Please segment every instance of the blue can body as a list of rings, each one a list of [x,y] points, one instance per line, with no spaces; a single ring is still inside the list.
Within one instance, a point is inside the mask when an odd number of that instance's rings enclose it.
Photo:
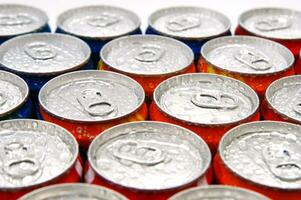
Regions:
[[[7,115],[0,118],[0,120],[14,119],[23,118],[33,118],[33,109],[34,111],[33,103],[31,98],[28,98],[22,106],[15,111]]]

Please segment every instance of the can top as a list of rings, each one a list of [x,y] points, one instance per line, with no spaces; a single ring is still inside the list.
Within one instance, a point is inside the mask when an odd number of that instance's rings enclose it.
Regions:
[[[222,139],[219,146],[219,153],[226,166],[238,176],[258,185],[266,187],[287,190],[301,190],[301,126],[284,122],[264,121],[262,122],[254,122],[241,125],[234,128],[227,132]]]
[[[253,191],[236,187],[225,186],[218,185],[220,186],[216,185],[215,186],[199,187],[188,189],[178,193],[170,198],[168,199],[171,200],[211,200],[209,199],[218,200],[225,200],[229,199],[238,200],[270,200],[267,198],[260,194]]]
[[[2,117],[6,116],[15,111],[23,105],[26,101],[29,95],[29,89],[25,81],[16,75],[15,75],[11,73],[0,70],[0,117]]]
[[[88,62],[90,58],[91,50],[87,44],[78,38],[71,36],[62,34],[40,33],[34,33],[16,37],[5,42],[0,47],[0,63],[1,67],[19,74],[50,75],[78,69]]]
[[[32,7],[23,5],[13,4],[1,4],[0,7],[0,37],[9,37],[27,33],[34,32],[40,29],[48,23],[48,18],[45,12],[39,9]]]
[[[266,92],[266,99],[269,105],[278,113],[282,115],[286,118],[288,118],[299,123],[301,123],[301,77],[300,75],[292,76],[282,78],[273,82],[268,88]]]
[[[205,177],[204,176],[211,162],[211,156],[209,148],[203,140],[196,134],[182,127],[166,123],[158,122],[137,122],[127,123],[108,129],[94,139],[89,148],[88,155],[89,164],[97,174],[113,184],[139,191],[159,191],[179,188]]]
[[[184,7],[172,7],[161,9],[151,14],[148,20],[149,26],[156,31],[164,35],[173,37],[181,39],[195,39],[199,40],[211,38],[220,35],[224,34],[230,30],[231,24],[229,18],[223,14],[216,11],[205,8],[197,7]]]
[[[74,200],[127,200],[127,198],[120,194],[110,189],[103,187],[89,184],[79,183],[71,183],[67,184],[58,184],[41,188],[27,194],[18,200]]]
[[[294,62],[294,57],[290,50],[282,45],[272,41],[256,37],[248,36],[226,36],[211,40],[203,45],[201,52],[202,57],[208,62],[218,68],[232,72],[237,73],[243,74],[258,75],[262,74],[263,75],[270,74],[286,70],[292,66]]]
[[[192,123],[200,125],[218,125],[236,123],[249,117],[257,111],[259,106],[259,99],[255,92],[247,85],[237,80],[223,76],[212,74],[197,73],[195,74],[188,74],[176,76],[168,79],[160,84],[156,89],[154,93],[154,102],[161,111],[170,116],[186,123]]]
[[[66,130],[54,124],[37,120],[17,119],[19,120],[9,120],[0,122],[0,164],[1,168],[0,181],[0,190],[15,190],[40,185],[59,177],[73,166],[78,155],[78,145],[74,137]]]
[[[144,101],[145,95],[142,87],[134,80],[126,76],[116,73],[97,70],[85,70],[64,74],[53,79],[43,86],[39,94],[39,102],[43,109],[51,115],[63,119],[71,121],[91,123],[103,122],[120,118],[127,116],[140,108]]]
[[[65,32],[68,33],[85,38],[91,38],[95,39],[106,40],[121,36],[126,35],[136,30],[140,27],[140,20],[138,16],[134,13],[128,10],[122,8],[102,5],[97,5],[93,6],[89,6],[76,8],[68,10],[64,12],[58,17],[57,22],[57,26]]]
[[[251,33],[258,36],[274,39],[291,40],[301,39],[301,12],[299,11],[289,9],[285,8],[255,8],[257,9],[252,9],[245,12],[240,15],[239,20],[239,25],[246,30]]]
[[[171,38],[161,36],[149,35],[134,35],[132,36],[125,36],[114,40],[106,44],[102,49],[100,54],[102,61],[112,68],[118,71],[130,74],[143,75],[151,76],[174,73],[182,70],[188,67],[193,62],[194,56],[192,50],[188,46],[181,42]]]

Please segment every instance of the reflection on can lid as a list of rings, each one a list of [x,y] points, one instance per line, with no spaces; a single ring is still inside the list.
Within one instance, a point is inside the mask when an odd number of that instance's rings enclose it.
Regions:
[[[291,76],[280,79],[272,83],[268,88],[266,92],[266,99],[271,106],[278,112],[286,117],[301,123],[301,77],[300,75],[298,76]]]
[[[26,195],[19,199],[20,200],[75,200],[127,200],[127,198],[120,194],[112,190],[107,188],[94,185],[79,183],[74,183],[72,184],[61,184],[45,187],[34,191]]]
[[[138,16],[134,13],[128,10],[116,7],[106,6],[89,6],[85,7],[82,7],[69,10],[63,13],[58,17],[57,24],[59,28],[68,33],[78,36],[82,37],[87,38],[108,39],[128,34],[134,31],[139,28],[140,24],[140,20]]]
[[[229,31],[231,26],[230,21],[226,16],[220,13],[213,10],[208,9],[199,7],[169,7],[157,11],[152,14],[149,18],[149,25],[154,29],[164,35],[167,35],[173,37],[185,39],[204,39],[216,36],[221,35]]]
[[[159,75],[163,74],[174,73],[184,69],[188,67],[193,61],[193,53],[191,49],[183,43],[173,39],[161,36],[147,35],[141,36],[136,35],[132,36],[126,36],[112,41],[105,45],[101,51],[101,59],[107,64],[111,67],[119,71],[133,74],[146,75]]]
[[[44,183],[58,177],[68,170],[75,162],[78,152],[78,146],[74,137],[64,129],[56,125],[42,121],[36,120],[9,120],[0,122],[0,163],[1,168],[0,183],[0,189],[10,189],[14,190],[20,188],[34,186]]]
[[[240,26],[247,30],[247,31],[259,36],[268,38],[289,40],[296,39],[301,39],[301,12],[289,9],[281,8],[258,8],[256,9],[248,10],[240,15],[239,20]]]
[[[25,81],[19,77],[11,73],[0,70],[0,117],[7,115],[17,109],[24,104],[28,97],[29,93],[29,89]]]
[[[301,190],[301,126],[288,123],[280,122],[265,121],[263,122],[256,122],[244,124],[230,130],[222,139],[219,148],[219,152],[223,161],[233,172],[247,180],[261,185],[275,188],[293,190],[291,189]]]
[[[269,199],[259,194],[252,191],[240,188],[227,186],[209,186],[207,187],[197,187],[185,190],[171,197],[169,200],[269,200]]]
[[[89,149],[88,154],[89,163],[96,172],[107,180],[123,187],[131,188],[137,190],[145,190],[149,191],[171,189],[183,186],[203,178],[210,164],[211,158],[209,148],[201,138],[192,132],[181,127],[161,122],[135,122],[119,125],[107,130],[97,137],[92,143]]]
[[[36,31],[40,29],[47,24],[48,20],[48,18],[46,14],[42,11],[36,8],[23,5],[11,4],[4,4],[0,5],[0,37],[9,36],[13,36],[27,33]]]
[[[227,36],[223,37],[217,38],[206,43],[202,48],[201,53],[204,58],[215,66],[222,69],[238,73],[247,74],[268,74],[283,71],[291,67],[294,61],[294,57],[292,53],[285,47],[275,42],[260,38],[249,36]]]
[[[79,68],[88,62],[91,52],[89,47],[86,43],[79,39],[71,36],[61,34],[41,33],[35,33],[33,34],[29,34],[17,37],[7,41],[0,46],[0,64],[5,68],[14,72],[36,74],[40,75],[43,74],[51,74],[60,73],[73,70]]]
[[[249,117],[258,109],[259,104],[259,100],[255,92],[247,85],[237,80],[223,76],[218,75],[197,73],[198,74],[189,74],[176,76],[165,81],[156,88],[154,95],[154,99],[157,106],[165,113],[177,119],[182,120],[188,123],[195,123],[205,125],[217,125],[237,122]]]
[[[141,86],[134,80],[126,76],[117,73],[95,70],[87,71],[79,71],[65,74],[51,80],[41,89],[39,96],[40,105],[50,114],[67,120],[85,122],[98,122],[117,119],[128,115],[139,109],[144,101],[145,94]]]

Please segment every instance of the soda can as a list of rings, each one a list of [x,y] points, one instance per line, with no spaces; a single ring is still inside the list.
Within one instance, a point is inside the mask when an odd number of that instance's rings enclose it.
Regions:
[[[199,71],[224,75],[243,81],[256,91],[260,98],[263,99],[265,91],[270,84],[274,81],[285,76],[294,75],[295,72],[293,67],[294,57],[292,53],[284,46],[275,42],[260,38],[251,36],[225,36],[209,41],[202,47],[201,54],[201,58],[199,62],[198,69]]]
[[[148,20],[148,27],[146,31],[147,34],[153,34],[166,36],[174,38],[179,40],[183,42],[189,46],[193,50],[196,62],[200,56],[200,50],[203,44],[211,39],[227,35],[231,35],[231,23],[228,17],[223,14],[216,11],[205,8],[197,7],[187,7],[172,7],[161,9],[151,14]]]
[[[265,94],[265,99],[261,106],[262,117],[267,120],[284,121],[299,124],[301,125],[301,75],[291,76],[280,79],[272,83],[268,88]]]
[[[102,5],[96,6],[90,6],[75,8],[68,10],[64,12],[58,17],[57,22],[57,28],[56,32],[69,34],[80,38],[87,42],[91,49],[92,53],[92,59],[95,65],[96,66],[100,58],[99,53],[103,46],[109,41],[116,38],[126,35],[140,34],[142,33],[140,27],[141,23],[139,17],[134,13],[128,10],[122,8]]]
[[[251,35],[261,37],[275,41],[285,46],[292,51],[296,59],[299,57],[299,52],[301,48],[301,28],[300,23],[301,17],[301,13],[300,11],[284,8],[256,8],[247,11],[241,14],[239,18],[239,24],[235,32],[236,35]],[[301,72],[301,68],[296,66],[295,70],[300,74]]]
[[[297,74],[301,75],[301,49],[298,58],[297,56],[295,63],[296,61],[295,68],[296,74]]]
[[[0,120],[19,118],[30,118],[32,114],[33,109],[33,105],[31,100],[29,97],[29,89],[25,81],[18,76],[8,72],[0,70]]]
[[[0,44],[9,39],[19,35],[36,32],[50,32],[50,28],[48,24],[48,18],[45,12],[37,8],[24,5],[12,4],[1,4],[0,7]]]
[[[48,199],[55,200],[110,200],[128,200],[127,198],[120,194],[110,189],[103,187],[81,183],[71,183],[67,184],[59,184],[51,186],[43,187],[23,196],[18,200],[50,200]]]
[[[124,195],[131,200],[143,200],[147,199],[154,200],[165,200],[174,194],[184,189],[200,185],[208,185],[212,180],[211,174],[209,169],[211,160],[211,155],[208,147],[204,141],[194,133],[184,128],[171,124],[159,122],[135,122],[119,125],[107,130],[102,134],[95,138],[91,144],[88,151],[88,161],[85,170],[85,182],[99,185],[107,187],[117,191]]]
[[[101,61],[99,67],[99,69],[118,72],[129,76],[141,84],[148,98],[152,98],[153,92],[157,85],[168,78],[179,74],[195,72],[195,66],[193,62],[193,53],[189,47],[183,43],[171,38],[161,36],[147,35],[140,36],[136,35],[137,36],[128,36],[117,39],[114,40],[105,45],[101,51]]]
[[[198,200],[196,199],[203,200],[208,200],[212,199],[214,200],[218,199],[222,199],[245,200],[270,200],[262,195],[252,191],[236,187],[213,185],[215,186],[199,187],[191,188],[178,193],[167,200]]]
[[[232,129],[222,138],[217,155],[214,160],[214,168],[218,183],[228,185],[250,189],[260,193],[272,199],[283,200],[299,200],[301,195],[301,134],[301,126],[285,122],[263,121],[244,124]]]
[[[41,90],[39,94],[40,113],[43,119],[59,125],[70,131],[75,137],[82,147],[87,148],[92,140],[99,134],[106,129],[115,125],[131,121],[139,121],[147,119],[147,107],[144,101],[145,95],[142,87],[134,80],[126,76],[117,73],[94,70],[88,70],[69,73],[57,77],[48,82]]]
[[[260,119],[259,106],[259,99],[255,92],[247,85],[237,80],[223,76],[211,74],[199,73],[192,74],[180,75],[169,79],[160,84],[156,89],[154,93],[154,99],[150,107],[150,119],[156,121],[161,121],[179,125],[191,130],[201,136],[208,145],[213,153],[216,151],[220,140],[225,133],[232,128],[242,123],[253,121],[257,121]]]
[[[79,182],[82,174],[82,164],[79,156],[78,155],[78,145],[74,137],[66,130],[54,124],[38,120],[18,119],[6,120],[0,122],[0,161],[1,165],[0,184],[0,199],[7,200],[15,200],[34,189],[53,184]]]

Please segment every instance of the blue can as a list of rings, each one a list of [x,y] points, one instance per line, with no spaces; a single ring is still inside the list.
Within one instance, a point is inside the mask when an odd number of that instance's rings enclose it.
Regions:
[[[32,7],[23,5],[13,4],[1,4],[0,7],[0,44],[13,37],[29,33],[40,32],[50,32],[50,28],[48,22],[48,18],[45,12],[39,9]]]
[[[198,7],[168,7],[170,8],[165,8],[152,13],[148,20],[148,27],[145,34],[150,34],[161,35],[171,37],[179,40],[183,42],[189,46],[193,50],[195,57],[196,63],[200,57],[200,51],[203,44],[212,39],[218,37],[227,35],[231,35],[231,23],[228,17],[216,11],[204,8]]]
[[[140,28],[141,23],[139,17],[134,13],[128,10],[121,8],[117,7],[105,6],[86,6],[72,9],[64,12],[58,17],[57,22],[57,27],[56,32],[60,33],[64,33],[79,37],[85,41],[90,46],[92,54],[92,59],[95,66],[96,67],[100,59],[99,54],[100,51],[105,44],[113,39],[126,35],[141,34],[142,32]]]

